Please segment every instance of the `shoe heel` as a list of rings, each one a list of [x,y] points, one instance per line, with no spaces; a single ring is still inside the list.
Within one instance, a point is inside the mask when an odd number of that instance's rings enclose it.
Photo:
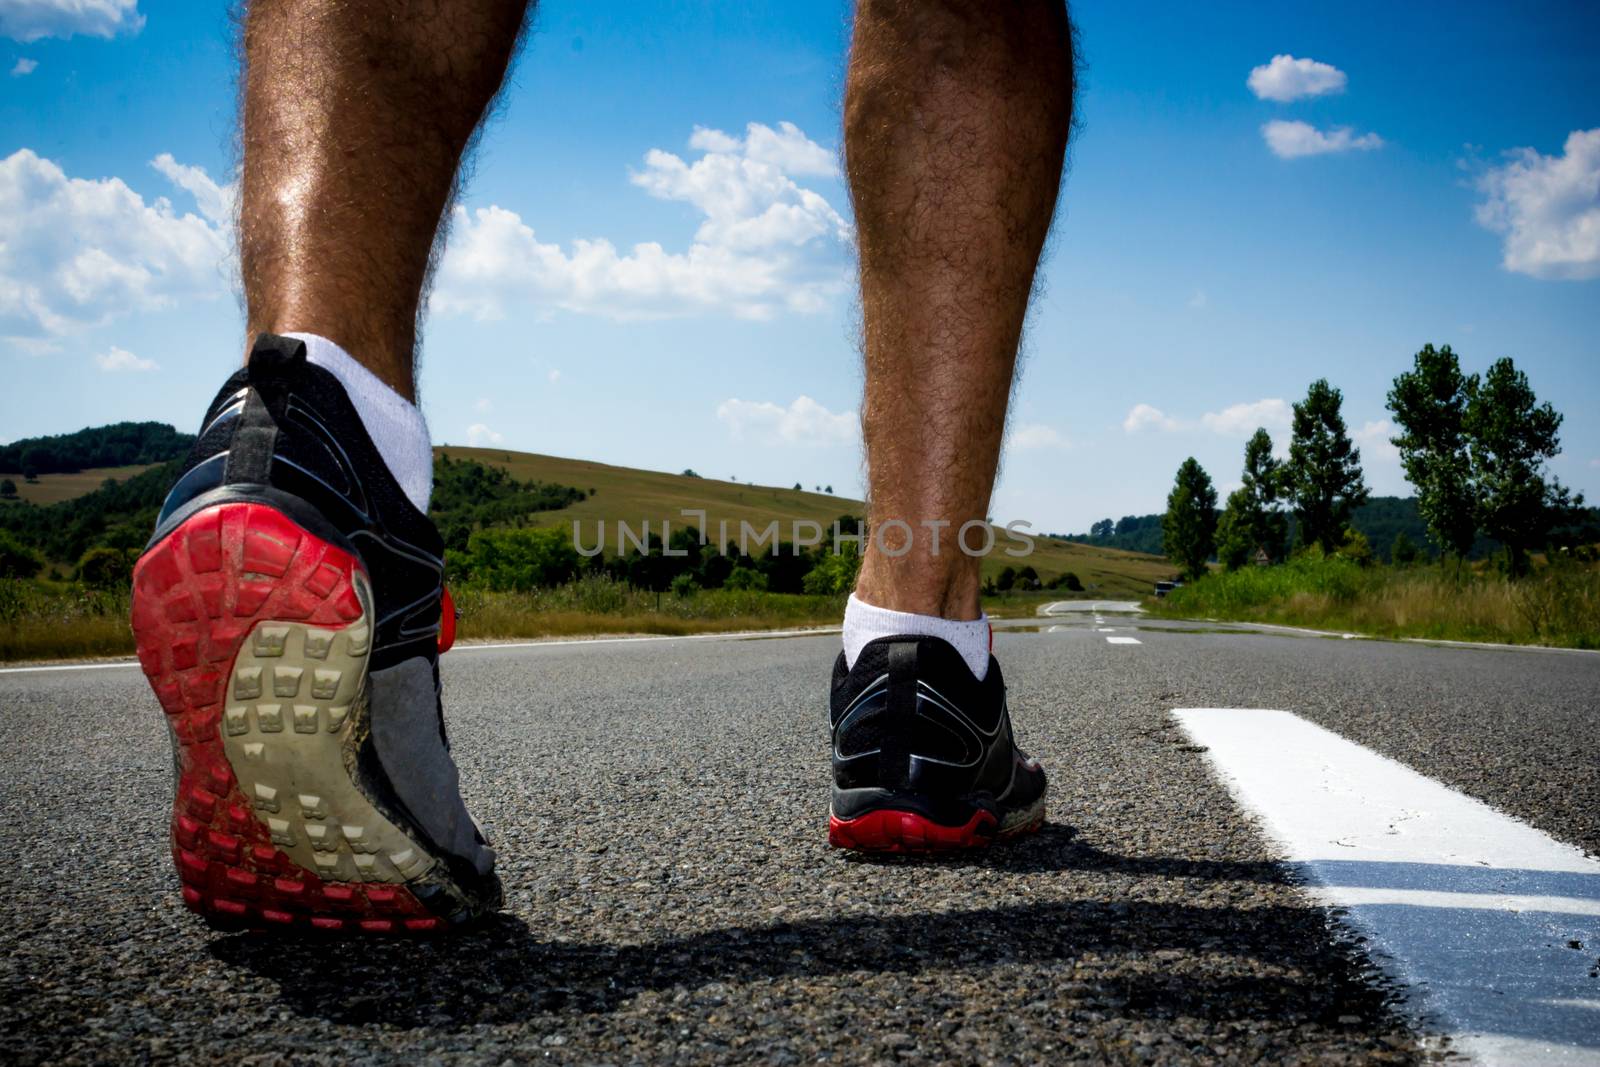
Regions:
[[[941,825],[916,812],[890,808],[871,811],[850,819],[841,819],[830,812],[829,827],[829,844],[833,847],[857,851],[897,853],[960,850],[986,846],[995,838],[999,822],[993,813],[977,809],[966,823],[958,826]]]
[[[371,640],[371,600],[365,573],[354,555],[308,532],[269,504],[229,503],[206,509],[187,519],[141,558],[134,570],[132,622],[140,663],[162,707],[174,742],[177,781],[171,821],[171,848],[186,905],[221,927],[290,927],[370,933],[425,932],[444,925],[402,883],[432,863],[378,815],[350,817],[350,810],[371,811],[344,769],[342,751],[360,701]]]
[[[1012,813],[1002,820],[988,810],[976,808],[965,824],[944,826],[915,811],[890,808],[873,810],[849,819],[841,819],[830,811],[829,826],[829,843],[832,847],[863,852],[902,853],[929,853],[980,848],[1035,832],[1042,826],[1046,814],[1042,797],[1040,802],[1029,810]]]

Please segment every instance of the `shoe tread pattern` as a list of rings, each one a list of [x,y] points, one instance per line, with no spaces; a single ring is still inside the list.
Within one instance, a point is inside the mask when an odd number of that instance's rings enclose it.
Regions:
[[[446,925],[406,886],[393,880],[418,860],[397,847],[378,854],[382,878],[361,882],[353,857],[369,830],[365,820],[337,820],[321,792],[295,790],[290,782],[256,774],[242,783],[228,752],[233,744],[240,765],[273,766],[272,751],[291,739],[317,738],[333,745],[350,726],[370,644],[369,610],[362,600],[363,571],[353,555],[308,533],[271,506],[238,502],[210,508],[191,517],[143,555],[135,569],[132,621],[140,663],[163,709],[174,740],[177,773],[170,841],[186,905],[222,926],[297,926],[326,931],[385,933],[428,932]],[[314,858],[309,869],[274,838],[279,829],[270,822],[288,810],[296,820],[283,833],[301,831],[313,856],[333,851],[339,862],[323,877]],[[335,849],[315,849],[303,829],[315,822]]]

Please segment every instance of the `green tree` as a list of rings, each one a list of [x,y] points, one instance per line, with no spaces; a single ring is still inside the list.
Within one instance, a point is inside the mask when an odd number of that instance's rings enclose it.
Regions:
[[[1017,573],[1015,567],[1007,566],[1002,569],[997,578],[995,584],[996,589],[1002,592],[1009,591],[1016,585]]]
[[[1115,524],[1110,518],[1105,518],[1092,524],[1090,530],[1090,536],[1098,541],[1108,539],[1114,534]]]
[[[1477,385],[1477,376],[1465,377],[1449,344],[1438,348],[1428,344],[1416,354],[1413,369],[1396,377],[1386,400],[1401,432],[1390,440],[1398,449],[1406,476],[1416,491],[1418,509],[1438,550],[1456,557],[1457,569],[1471,548],[1477,533],[1476,495],[1464,421],[1469,396]]]
[[[0,578],[33,578],[45,565],[38,554],[15,538],[9,531],[0,530]]]
[[[89,549],[77,564],[76,573],[78,580],[85,585],[97,589],[113,589],[127,587],[132,582],[133,554],[123,549],[102,546]]]
[[[1076,573],[1068,571],[1059,576],[1050,583],[1049,588],[1063,588],[1075,592],[1083,591],[1084,587]]]
[[[1283,479],[1282,466],[1272,454],[1272,440],[1265,428],[1258,428],[1246,445],[1241,487],[1229,495],[1217,532],[1217,551],[1219,560],[1230,570],[1236,570],[1253,561],[1258,548],[1264,550],[1274,561],[1282,558],[1287,537],[1287,520],[1278,506]]]
[[[1396,536],[1390,548],[1390,563],[1400,566],[1407,566],[1415,562],[1420,554],[1416,545],[1405,532],[1401,531]]]
[[[816,563],[802,578],[802,592],[815,595],[839,595],[847,593],[854,589],[861,564],[861,556],[853,541],[841,541],[839,553],[833,552],[830,548],[820,553]]]
[[[4,479],[0,479],[0,499],[15,499],[18,494],[17,488],[15,482],[11,479],[8,478]]]
[[[740,565],[733,568],[724,583],[724,588],[735,590],[765,591],[767,587],[767,576],[753,568]]]
[[[1207,561],[1214,551],[1217,519],[1216,510],[1217,495],[1209,476],[1193,457],[1188,457],[1178,469],[1163,519],[1164,549],[1169,558],[1179,564],[1186,576],[1196,578],[1205,574]]]
[[[1367,500],[1368,492],[1361,470],[1359,450],[1353,445],[1341,413],[1342,393],[1322,378],[1311,383],[1305,400],[1295,404],[1289,459],[1284,469],[1284,487],[1294,506],[1302,545],[1318,544],[1325,554],[1335,554],[1342,544],[1351,512]]]
[[[1552,527],[1571,520],[1584,501],[1581,495],[1574,497],[1544,470],[1548,460],[1560,453],[1559,428],[1563,418],[1549,403],[1539,404],[1525,374],[1507,357],[1494,362],[1480,381],[1470,382],[1463,422],[1478,492],[1479,520],[1486,533],[1505,545],[1509,569],[1515,577],[1527,573],[1529,550],[1544,546]]]
[[[1285,478],[1283,466],[1273,454],[1273,442],[1265,428],[1258,428],[1246,445],[1241,487],[1248,493],[1251,506],[1252,531],[1256,545],[1264,549],[1273,561],[1280,561],[1285,555],[1288,536],[1287,518],[1281,508]]]
[[[1230,493],[1216,529],[1216,557],[1228,571],[1235,571],[1250,563],[1256,544],[1250,513],[1251,503],[1248,491],[1241,487]]]
[[[536,529],[516,528],[480,530],[470,536],[467,553],[467,564],[472,580],[495,590],[529,591],[534,588],[554,586],[568,580],[576,571],[579,558],[566,531],[556,528]]]

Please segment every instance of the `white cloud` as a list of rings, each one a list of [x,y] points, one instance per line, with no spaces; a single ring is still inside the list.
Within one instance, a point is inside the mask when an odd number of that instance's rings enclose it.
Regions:
[[[1259,400],[1234,404],[1217,411],[1205,412],[1196,420],[1170,416],[1152,404],[1140,403],[1130,409],[1122,424],[1125,432],[1134,433],[1149,430],[1172,432],[1204,430],[1226,436],[1246,438],[1262,427],[1276,433],[1274,451],[1281,451],[1286,440],[1286,432],[1292,424],[1292,405],[1280,398],[1264,398]]]
[[[1357,150],[1373,150],[1383,146],[1384,142],[1375,132],[1356,136],[1350,127],[1338,127],[1323,131],[1303,121],[1272,120],[1261,127],[1262,136],[1272,152],[1280,158],[1287,159]]]
[[[492,401],[487,397],[479,397],[474,404],[474,409],[480,413],[486,413],[492,409]]]
[[[505,436],[482,423],[474,423],[467,428],[467,441],[469,446],[476,447],[484,447],[503,444]]]
[[[1010,433],[1008,439],[1008,447],[1013,450],[1062,449],[1070,447],[1070,442],[1054,428],[1043,424],[1022,424],[1015,427]]]
[[[1165,431],[1174,431],[1180,428],[1179,422],[1165,415],[1160,409],[1145,403],[1138,403],[1129,411],[1122,424],[1125,432],[1133,433],[1148,429],[1155,429]]]
[[[1366,422],[1359,428],[1352,432],[1351,437],[1361,449],[1364,463],[1380,463],[1399,464],[1399,451],[1389,440],[1398,432],[1395,423],[1388,418]]]
[[[793,123],[783,120],[776,131],[760,123],[749,123],[746,128],[745,151],[747,158],[774,166],[786,174],[803,176],[836,177],[840,173],[837,156],[811,140]]]
[[[1216,412],[1207,412],[1201,416],[1201,424],[1207,429],[1220,434],[1246,437],[1254,433],[1257,428],[1282,431],[1290,427],[1292,420],[1292,406],[1282,398],[1265,398],[1257,401],[1235,404]]]
[[[1600,469],[1600,458],[1594,458],[1590,460],[1588,465],[1592,468]]]
[[[138,357],[132,353],[119,347],[113,346],[105,353],[94,357],[98,366],[105,372],[147,372],[159,369],[159,365],[153,360]]]
[[[1253,68],[1247,80],[1248,87],[1260,99],[1287,102],[1300,98],[1342,92],[1346,87],[1348,79],[1345,73],[1328,64],[1305,58],[1298,59],[1288,54],[1278,54],[1267,64]]]
[[[202,216],[214,223],[232,226],[236,207],[237,185],[219,186],[202,168],[178,163],[170,153],[162,153],[151,162],[151,166],[177,186],[191,194]]]
[[[156,169],[194,194],[203,214],[179,213],[163,196],[148,203],[118,178],[88,180],[68,177],[58,165],[22,148],[0,162],[0,335],[18,341],[38,341],[135,311],[168,307],[180,299],[215,296],[227,291],[233,260],[231,227],[212,212],[231,199],[232,193],[217,186],[198,169],[180,166],[164,155],[152,163]]]
[[[561,378],[561,371],[558,369],[551,369],[548,373],[547,377],[550,384],[555,384],[559,382]]]
[[[21,77],[30,74],[36,70],[38,66],[37,61],[30,58],[23,57],[18,59],[9,74],[13,77]]]
[[[1368,421],[1351,431],[1351,437],[1360,448],[1363,471],[1367,482],[1373,493],[1383,495],[1406,495],[1415,491],[1407,483],[1400,461],[1399,451],[1389,440],[1397,431],[1396,425],[1388,418]]]
[[[742,149],[740,140],[720,130],[695,125],[687,144],[692,148],[711,153],[737,153]]]
[[[1196,310],[1202,310],[1206,308],[1209,302],[1207,293],[1204,290],[1196,289],[1187,302],[1187,306],[1191,309]]]
[[[807,396],[801,395],[786,408],[770,402],[756,402],[733,398],[722,402],[716,409],[717,418],[729,426],[735,439],[752,439],[764,444],[830,445],[851,443],[856,439],[858,424],[855,410],[834,413]]]
[[[1479,180],[1479,188],[1488,198],[1475,209],[1477,222],[1505,237],[1502,264],[1504,269],[1542,279],[1581,280],[1600,277],[1600,128],[1570,132],[1560,156],[1545,156],[1528,147],[1513,151],[1504,165],[1486,172]]]
[[[110,38],[120,33],[137,34],[145,25],[145,18],[137,9],[137,0],[0,0],[0,35],[26,43],[47,37],[66,38],[76,35]]]
[[[691,163],[658,148],[646,153],[644,170],[630,176],[633,184],[656,198],[690,204],[704,217],[687,249],[670,253],[658,242],[642,242],[622,253],[606,238],[575,239],[568,249],[541,241],[517,213],[497,206],[454,213],[452,238],[443,259],[432,304],[434,310],[494,318],[516,304],[635,320],[721,310],[745,318],[767,318],[780,311],[817,312],[848,290],[848,266],[843,250],[851,238],[851,226],[823,196],[794,182],[789,174],[835,174],[833,156],[788,122],[775,130],[752,122],[741,140],[719,130],[696,129],[689,143],[703,154]]]

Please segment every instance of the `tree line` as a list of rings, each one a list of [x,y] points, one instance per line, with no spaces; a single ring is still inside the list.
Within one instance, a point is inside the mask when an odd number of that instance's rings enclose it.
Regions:
[[[1451,347],[1427,345],[1416,354],[1412,368],[1396,377],[1386,399],[1399,433],[1393,438],[1429,539],[1440,557],[1463,561],[1484,536],[1502,547],[1511,576],[1528,572],[1531,553],[1547,546],[1556,532],[1566,529],[1571,537],[1589,537],[1596,531],[1582,500],[1549,473],[1546,463],[1560,452],[1561,413],[1539,401],[1526,376],[1508,356],[1496,361],[1482,374],[1464,374]],[[1187,577],[1200,577],[1213,557],[1230,571],[1256,561],[1280,562],[1290,549],[1291,529],[1299,547],[1369,559],[1367,540],[1351,526],[1351,515],[1370,499],[1357,448],[1342,416],[1342,393],[1320,378],[1294,407],[1288,459],[1277,460],[1267,429],[1259,427],[1246,445],[1241,483],[1219,511],[1211,477],[1192,456],[1179,466],[1162,520],[1163,549]],[[1403,533],[1396,537],[1390,558],[1415,556],[1417,549]]]
[[[589,576],[604,576],[649,591],[727,589],[839,595],[853,587],[860,560],[858,552],[799,551],[790,543],[773,544],[765,553],[752,555],[701,544],[698,530],[678,528],[668,543],[647,531],[645,548],[622,555],[581,557],[565,528],[535,527],[538,517],[588,499],[596,490],[515,478],[502,468],[442,453],[436,458],[430,512],[445,543],[450,581],[498,591],[526,591]],[[100,487],[79,497],[46,506],[15,502],[0,506],[0,578],[33,578],[53,563],[88,587],[125,588],[179,465],[175,460],[120,482],[108,479]],[[844,534],[860,535],[862,518],[846,514],[837,520]],[[1012,582],[1034,578],[1030,569]]]
[[[22,439],[0,447],[0,473],[16,473],[31,481],[40,474],[71,473],[85,469],[161,463],[183,457],[194,442],[193,435],[181,433],[168,424],[156,422],[121,422],[115,424],[87,428],[67,434]]]
[[[1350,526],[1366,539],[1375,558],[1392,559],[1396,554],[1412,559],[1425,552],[1431,541],[1414,496],[1372,496],[1351,512]],[[1164,555],[1162,523],[1164,512],[1113,519],[1108,518],[1092,524],[1090,533],[1048,535],[1060,540],[1158,555]],[[1472,560],[1485,559],[1500,551],[1500,546],[1481,532],[1465,557]],[[1600,512],[1592,509],[1586,522],[1596,524],[1587,541],[1600,541]],[[1293,512],[1286,513],[1288,544],[1297,543],[1297,529]],[[1567,530],[1558,531],[1565,538]]]

